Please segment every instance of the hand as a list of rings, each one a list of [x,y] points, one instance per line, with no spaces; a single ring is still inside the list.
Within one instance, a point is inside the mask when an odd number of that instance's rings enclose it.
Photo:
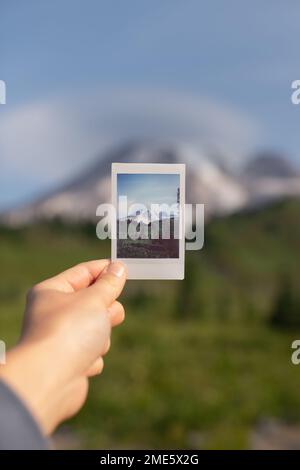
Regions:
[[[120,262],[111,263],[107,260],[99,260],[80,264],[54,277],[40,283],[33,287],[28,294],[22,333],[18,345],[8,353],[6,366],[1,368],[1,376],[24,401],[46,434],[52,432],[60,422],[75,414],[84,404],[88,389],[88,377],[101,373],[103,366],[103,358],[110,346],[111,327],[120,324],[124,318],[124,310],[122,305],[116,301],[124,286],[126,279],[126,269]]]

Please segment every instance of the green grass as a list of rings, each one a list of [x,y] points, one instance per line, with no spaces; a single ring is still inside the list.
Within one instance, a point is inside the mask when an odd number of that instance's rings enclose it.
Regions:
[[[300,202],[288,201],[261,211],[216,220],[206,227],[206,245],[200,253],[187,253],[187,276],[185,281],[168,282],[130,281],[122,298],[127,314],[125,323],[113,332],[112,349],[105,360],[105,368],[102,375],[92,380],[88,401],[77,417],[70,421],[69,426],[80,439],[80,446],[90,448],[196,448],[245,448],[249,446],[249,436],[257,422],[265,417],[275,417],[290,422],[300,422],[300,369],[290,363],[291,342],[300,336],[300,330],[281,330],[270,327],[269,317],[282,275],[288,275],[296,290],[299,285],[300,245]],[[33,284],[83,260],[110,256],[109,243],[97,241],[92,227],[65,227],[59,224],[35,226],[19,230],[0,229],[0,338],[12,345],[17,339],[20,327],[26,290]]]

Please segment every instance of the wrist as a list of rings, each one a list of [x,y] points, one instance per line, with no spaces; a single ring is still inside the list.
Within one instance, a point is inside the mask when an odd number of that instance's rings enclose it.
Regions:
[[[24,403],[36,421],[40,426],[43,433],[47,435],[52,431],[56,424],[55,419],[55,405],[54,401],[57,396],[57,388],[60,384],[48,364],[44,360],[48,356],[43,353],[41,345],[37,344],[31,344],[21,343],[8,352],[7,358],[7,362],[0,370],[0,377],[18,396]]]

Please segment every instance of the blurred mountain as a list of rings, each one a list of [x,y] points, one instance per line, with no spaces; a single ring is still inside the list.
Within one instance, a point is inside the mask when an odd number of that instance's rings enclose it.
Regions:
[[[1,215],[1,221],[10,225],[20,225],[30,223],[37,220],[59,218],[70,221],[89,220],[96,220],[96,208],[100,203],[109,202],[111,197],[111,162],[154,163],[186,163],[186,201],[193,203],[204,203],[206,217],[217,215],[226,215],[251,206],[268,203],[276,199],[288,196],[300,195],[300,173],[284,158],[274,154],[261,155],[249,162],[240,174],[233,173],[215,159],[210,159],[197,150],[187,145],[171,144],[157,144],[146,142],[130,142],[101,156],[82,174],[62,186],[27,205],[6,212]]]
[[[258,155],[247,163],[242,173],[241,181],[243,185],[247,190],[249,195],[249,205],[255,206],[265,204],[276,199],[281,199],[285,197],[300,196],[300,172],[289,160],[278,154],[269,152]]]
[[[300,176],[300,172],[294,167],[290,161],[278,154],[273,153],[269,152],[265,152],[258,155],[249,162],[246,166],[243,173],[246,177],[253,178],[292,178],[296,176]]]

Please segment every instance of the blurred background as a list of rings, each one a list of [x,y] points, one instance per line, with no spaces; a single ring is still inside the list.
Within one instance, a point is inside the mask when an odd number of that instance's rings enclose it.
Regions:
[[[300,107],[291,104],[291,82],[299,78],[298,23],[300,8],[298,1],[220,1],[141,0],[64,0],[22,2],[1,0],[0,77],[7,85],[7,104],[0,109],[0,337],[10,346],[18,339],[26,290],[34,283],[83,260],[110,256],[110,243],[95,238],[96,206],[110,199],[110,162],[175,162],[187,164],[187,202],[204,203],[206,220],[204,250],[187,253],[185,281],[173,282],[129,281],[123,299],[127,313],[126,323],[115,332],[103,374],[92,380],[89,398],[81,413],[58,430],[54,439],[58,448],[300,448],[300,371],[291,362],[291,342],[300,336],[299,264],[300,260],[300,180],[299,127]]]

